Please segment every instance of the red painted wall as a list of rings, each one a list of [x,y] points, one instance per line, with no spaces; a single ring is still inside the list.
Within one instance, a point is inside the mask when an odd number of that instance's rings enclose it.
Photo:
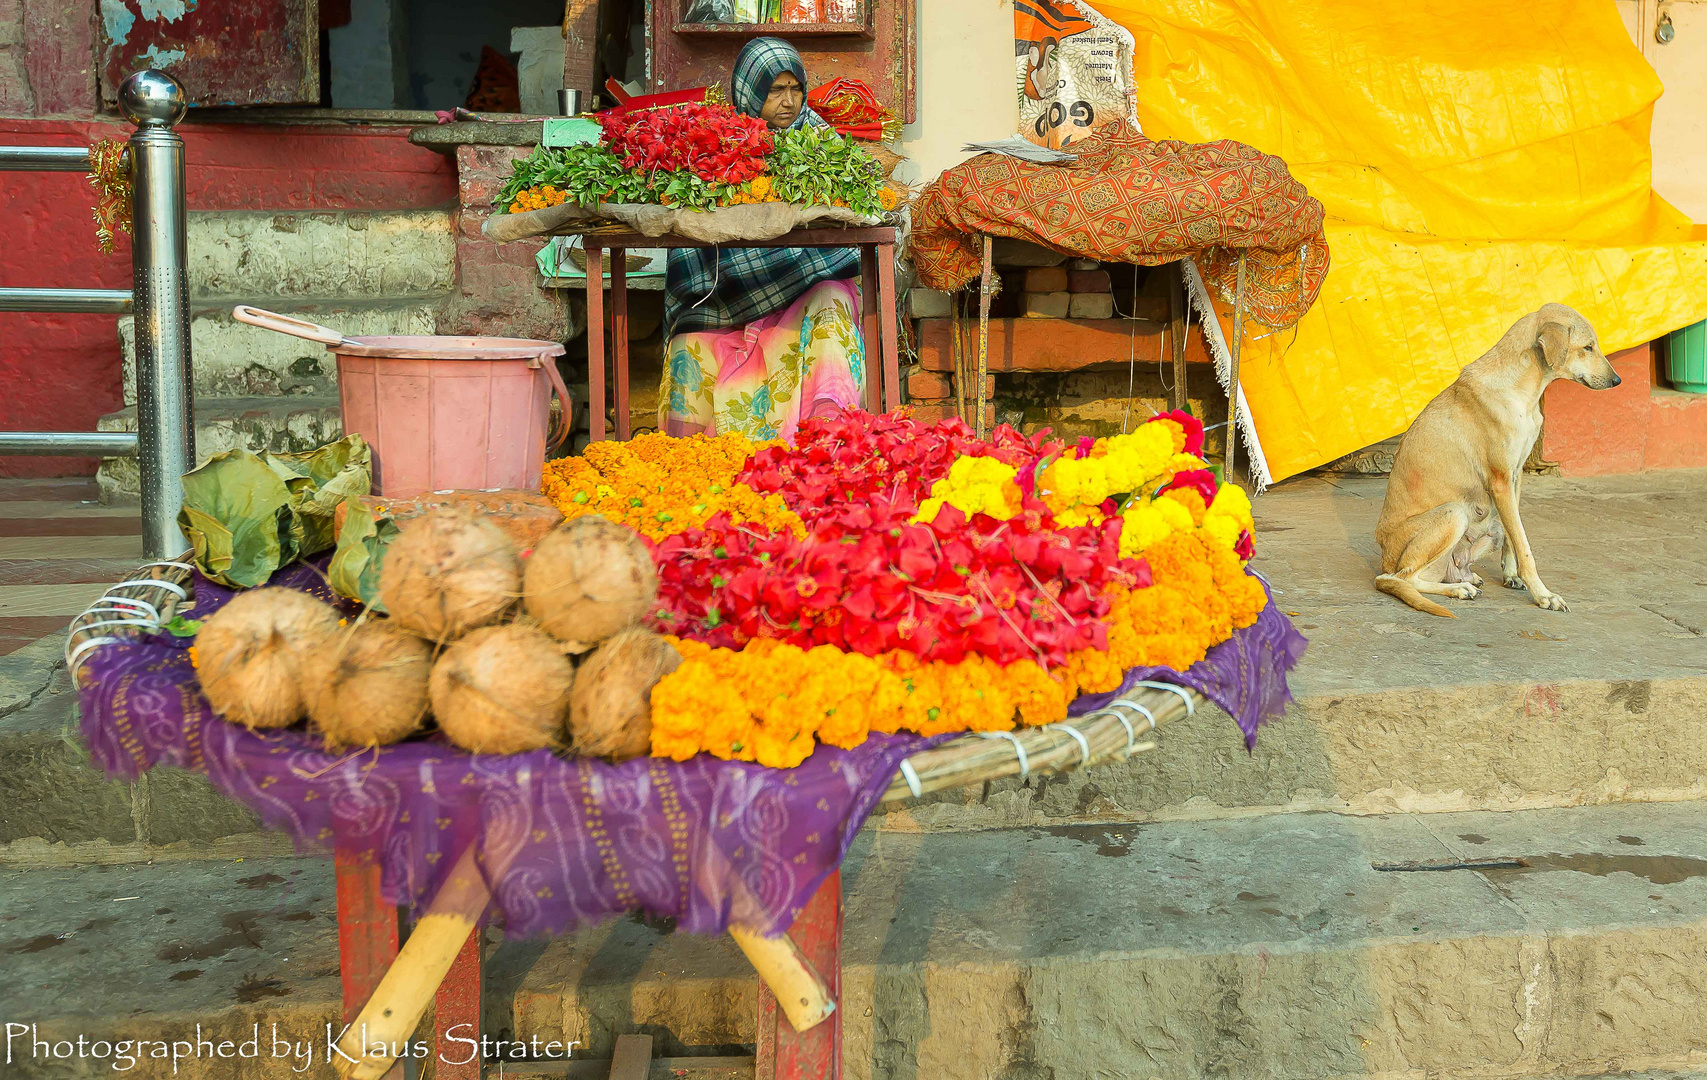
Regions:
[[[191,210],[386,210],[448,207],[456,203],[456,170],[448,157],[408,143],[405,128],[205,125],[186,123],[179,128],[186,142],[188,203]],[[122,408],[121,358],[114,316],[0,313],[0,430],[92,431],[100,415]],[[0,286],[128,288],[131,283],[130,248],[123,236],[111,257],[96,249],[91,219],[92,189],[81,174],[0,172]],[[129,125],[99,122],[0,118],[0,145],[87,145],[101,138],[128,136]],[[91,474],[94,459],[0,458],[0,476],[42,476]]]

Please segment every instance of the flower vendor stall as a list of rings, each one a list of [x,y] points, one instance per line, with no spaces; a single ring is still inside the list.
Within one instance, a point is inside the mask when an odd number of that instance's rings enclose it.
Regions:
[[[620,109],[600,114],[601,136],[594,142],[559,148],[541,147],[519,162],[495,201],[500,212],[482,224],[483,235],[500,243],[550,235],[581,237],[586,255],[590,438],[596,442],[606,437],[606,324],[602,293],[607,254],[611,285],[610,376],[614,389],[616,438],[630,435],[626,255],[629,250],[720,247],[859,248],[861,255],[861,320],[866,341],[877,342],[877,365],[866,365],[864,406],[877,412],[900,405],[900,383],[894,275],[896,232],[890,219],[907,195],[870,152],[834,128],[804,127],[773,133],[763,121],[716,102],[692,101],[645,109]]]
[[[346,1012],[344,1076],[381,1077],[437,992],[437,1025],[478,1021],[481,919],[517,935],[556,934],[634,910],[674,920],[680,932],[733,934],[764,977],[758,1075],[837,1076],[838,865],[864,820],[880,804],[999,776],[1080,768],[1154,748],[1150,733],[1209,699],[1230,713],[1248,740],[1289,701],[1285,678],[1305,644],[1246,565],[1255,548],[1249,500],[1205,466],[1200,422],[1185,413],[1161,415],[1123,435],[1069,445],[1001,427],[982,440],[964,423],[855,412],[803,422],[793,443],[754,444],[734,434],[603,442],[547,465],[541,500],[564,519],[546,532],[533,509],[497,521],[495,495],[409,513],[349,495],[332,564],[304,541],[260,589],[235,589],[200,559],[147,567],[76,621],[69,648],[93,759],[117,777],[165,764],[195,769],[306,848],[336,851]],[[327,509],[310,487],[278,508],[281,535],[314,536],[292,523]],[[410,904],[419,919],[401,950],[389,903]],[[373,576],[347,572],[350,558],[378,564],[378,594],[358,601]],[[301,678],[254,689],[288,662]],[[260,620],[265,600],[304,614]],[[363,666],[366,647],[384,652],[385,663]],[[306,704],[284,707],[295,686]]]

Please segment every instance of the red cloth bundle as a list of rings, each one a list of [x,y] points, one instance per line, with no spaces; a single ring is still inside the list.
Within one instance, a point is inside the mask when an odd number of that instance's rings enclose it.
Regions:
[[[870,87],[856,79],[837,77],[814,88],[807,95],[808,103],[819,115],[840,133],[851,138],[879,141],[897,138],[901,132],[901,121],[895,113],[881,106]]]

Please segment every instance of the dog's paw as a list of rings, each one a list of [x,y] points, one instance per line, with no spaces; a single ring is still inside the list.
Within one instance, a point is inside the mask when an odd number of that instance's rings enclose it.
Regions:
[[[1466,600],[1474,600],[1480,596],[1480,591],[1476,585],[1468,583],[1458,583],[1450,586],[1447,595],[1457,599]]]
[[[1470,583],[1479,589],[1485,585],[1485,580],[1478,574],[1472,572],[1470,576]]]
[[[1556,594],[1545,593],[1535,596],[1534,601],[1536,606],[1549,610],[1564,612],[1569,610],[1567,603],[1562,597]]]
[[[1503,584],[1507,589],[1522,590],[1526,590],[1527,586],[1521,577],[1515,574],[1510,574],[1503,577]]]

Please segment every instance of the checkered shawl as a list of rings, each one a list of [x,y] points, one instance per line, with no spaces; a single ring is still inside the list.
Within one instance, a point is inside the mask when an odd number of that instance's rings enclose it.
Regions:
[[[859,253],[857,248],[736,248],[728,249],[674,249],[669,252],[666,271],[665,338],[681,333],[737,327],[781,310],[818,282],[853,277],[859,270]],[[780,38],[764,37],[751,40],[736,60],[731,81],[731,101],[742,114],[758,116],[773,82],[782,72],[792,73],[800,81],[803,95],[807,87],[803,62],[796,48]],[[820,116],[805,103],[790,128],[828,126]]]

